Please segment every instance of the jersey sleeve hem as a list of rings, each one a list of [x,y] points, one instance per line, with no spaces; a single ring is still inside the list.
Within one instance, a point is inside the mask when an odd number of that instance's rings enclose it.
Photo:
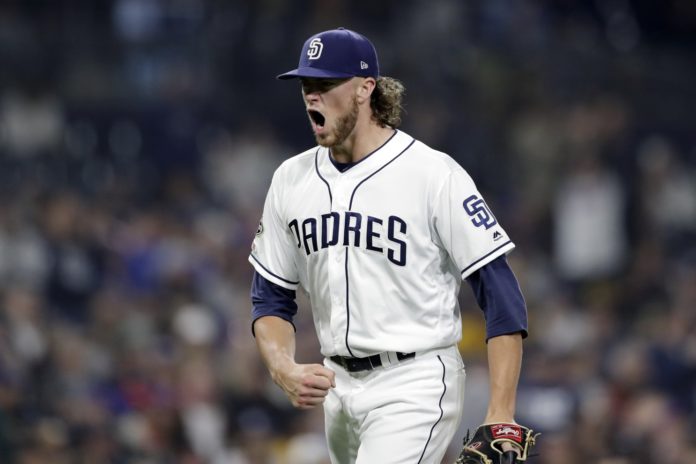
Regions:
[[[296,290],[299,286],[299,282],[286,279],[274,273],[268,269],[252,254],[250,254],[248,260],[254,268],[258,273],[268,280],[284,288],[291,290]]]
[[[491,251],[490,252],[474,261],[461,271],[461,275],[463,280],[465,279],[474,272],[497,258],[511,251],[515,246],[513,242],[509,240]]]
[[[487,334],[486,339],[486,344],[491,339],[499,336],[508,335],[513,335],[519,333],[523,339],[528,338],[528,330],[525,328],[520,328],[515,330],[503,330],[494,332]]]

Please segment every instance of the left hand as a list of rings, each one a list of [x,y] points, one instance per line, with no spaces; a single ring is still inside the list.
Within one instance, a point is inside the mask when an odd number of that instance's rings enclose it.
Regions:
[[[495,423],[480,425],[470,439],[468,435],[460,455],[455,464],[518,464],[526,461],[530,448],[534,446],[537,435],[529,428],[513,423]]]

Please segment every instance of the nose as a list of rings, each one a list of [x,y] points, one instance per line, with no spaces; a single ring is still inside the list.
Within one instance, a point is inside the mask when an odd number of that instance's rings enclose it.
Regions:
[[[303,92],[304,97],[305,101],[309,104],[317,102],[319,99],[319,92],[317,91],[311,91],[309,92]]]

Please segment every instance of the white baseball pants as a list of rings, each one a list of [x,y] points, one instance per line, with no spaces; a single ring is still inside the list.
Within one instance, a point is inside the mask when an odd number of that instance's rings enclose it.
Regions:
[[[462,415],[465,375],[464,365],[457,347],[453,347],[428,351],[396,364],[356,373],[347,372],[344,368],[328,359],[324,361],[325,365],[336,372],[336,387],[329,392],[324,404],[325,427],[332,464],[440,464],[458,428]]]

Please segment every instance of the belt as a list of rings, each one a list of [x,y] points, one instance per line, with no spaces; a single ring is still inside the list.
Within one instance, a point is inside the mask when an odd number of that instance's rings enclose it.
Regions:
[[[352,357],[347,357],[335,355],[330,357],[332,361],[340,365],[349,372],[356,372],[375,369],[383,365],[381,357],[383,355],[378,354],[371,356],[362,358]],[[396,359],[399,361],[415,357],[416,352],[406,353],[397,352],[395,353],[391,352],[386,356],[390,357],[392,355],[396,355]]]

